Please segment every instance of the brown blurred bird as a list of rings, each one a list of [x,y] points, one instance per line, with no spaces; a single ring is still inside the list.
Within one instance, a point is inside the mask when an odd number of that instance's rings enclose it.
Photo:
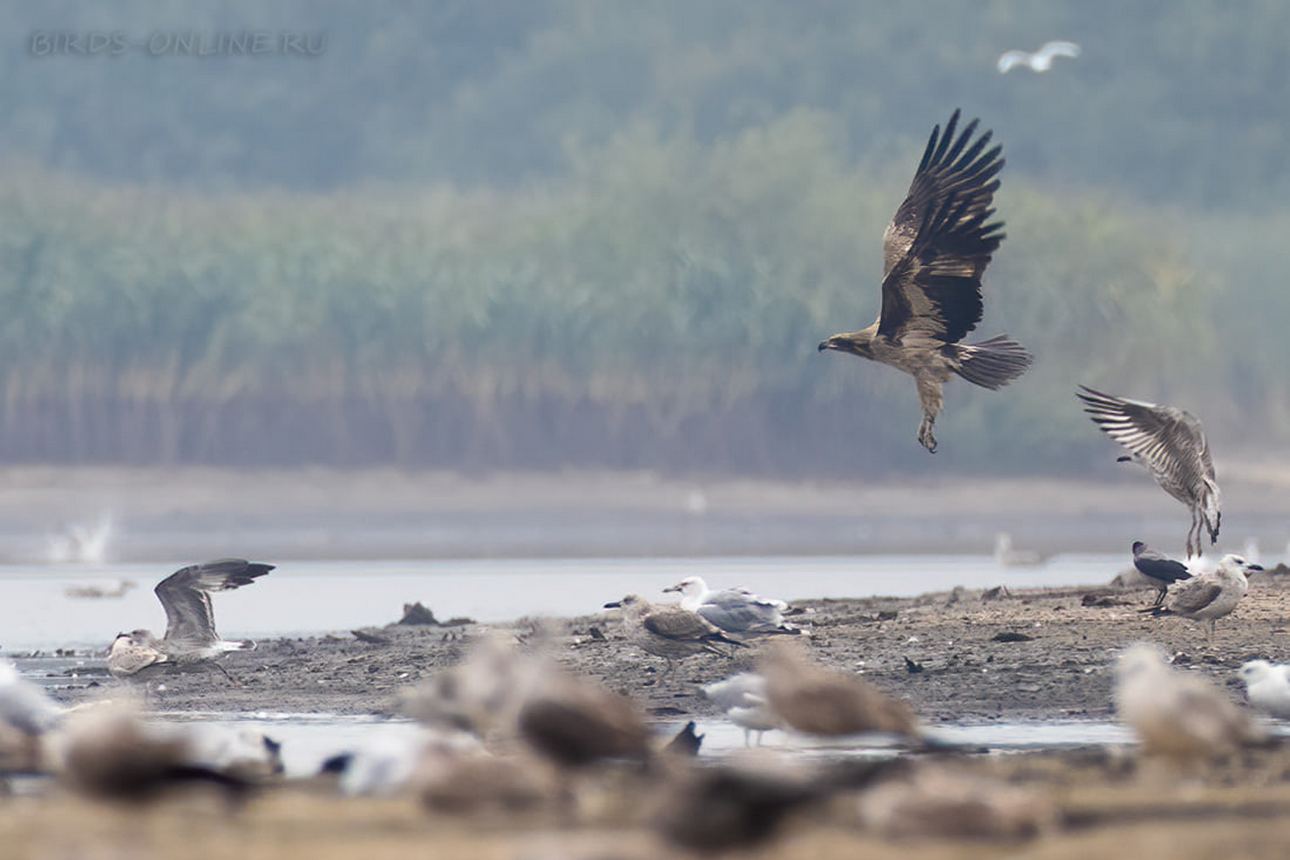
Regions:
[[[991,222],[993,197],[1001,182],[996,177],[1004,165],[1000,145],[985,151],[993,132],[987,131],[972,142],[978,121],[974,119],[955,137],[960,112],[955,110],[942,133],[939,125],[933,129],[908,192],[883,235],[884,265],[879,319],[865,329],[833,335],[820,343],[818,349],[844,352],[889,365],[914,376],[924,414],[917,440],[931,453],[938,447],[931,429],[943,404],[942,385],[955,374],[978,386],[995,390],[1018,378],[1034,360],[1025,347],[1003,335],[973,344],[959,343],[983,317],[982,275],[1003,239],[1002,222]]]
[[[632,701],[593,682],[562,674],[553,674],[528,696],[519,711],[517,727],[520,737],[537,753],[563,768],[579,768],[607,759],[625,759],[646,760],[651,754],[651,733],[640,711]]]
[[[857,676],[824,668],[813,662],[794,643],[778,642],[767,650],[758,664],[760,673],[766,678],[766,703],[785,725],[802,733],[826,737],[837,737],[867,733],[889,733],[915,738],[921,736],[916,715],[908,704],[891,697]]]

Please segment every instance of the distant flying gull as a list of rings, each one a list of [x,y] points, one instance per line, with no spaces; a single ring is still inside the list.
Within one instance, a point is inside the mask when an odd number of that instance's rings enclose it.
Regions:
[[[719,646],[748,647],[742,643],[728,637],[717,627],[702,617],[677,605],[654,605],[638,595],[628,595],[621,600],[605,604],[605,609],[622,609],[623,627],[629,641],[647,653],[664,658],[667,662],[666,674],[670,674],[675,666],[673,661],[706,652],[729,657]]]
[[[1192,574],[1184,564],[1150,548],[1143,541],[1136,541],[1132,544],[1133,562],[1138,572],[1148,579],[1158,592],[1152,607],[1159,607],[1164,601],[1168,587],[1177,581],[1190,578]]]
[[[1128,649],[1118,660],[1116,670],[1115,706],[1119,719],[1133,729],[1145,754],[1166,757],[1186,762],[1210,760],[1227,756],[1243,747],[1261,742],[1265,737],[1246,712],[1230,700],[1225,692],[1197,674],[1179,671],[1168,665],[1158,648],[1149,644],[1137,644]]]
[[[1153,611],[1158,615],[1176,615],[1200,622],[1208,622],[1208,632],[1211,637],[1215,631],[1217,619],[1230,614],[1248,591],[1247,571],[1263,571],[1261,566],[1249,563],[1239,556],[1230,554],[1223,557],[1214,571],[1200,574],[1176,582],[1168,587],[1163,607]]]
[[[1290,666],[1282,664],[1274,664],[1265,660],[1252,660],[1243,664],[1238,673],[1246,686],[1248,701],[1256,708],[1280,719],[1290,719]]]
[[[1202,527],[1207,530],[1212,544],[1216,543],[1221,523],[1221,497],[1207,440],[1200,422],[1190,413],[1176,408],[1109,395],[1081,385],[1077,397],[1083,402],[1085,410],[1100,429],[1131,453],[1118,458],[1118,462],[1136,462],[1148,470],[1161,488],[1190,509],[1192,520],[1187,539],[1186,553],[1189,558],[1202,554]]]
[[[997,175],[1004,165],[1000,146],[985,149],[993,134],[988,130],[972,141],[979,121],[973,120],[956,135],[960,112],[955,110],[943,131],[939,125],[933,129],[906,196],[884,232],[880,314],[868,328],[833,335],[817,345],[820,351],[837,350],[891,366],[914,377],[924,415],[916,438],[932,454],[938,445],[931,429],[943,405],[942,385],[955,374],[980,387],[996,390],[1022,375],[1034,360],[1024,347],[1004,335],[969,345],[960,341],[976,328],[983,315],[982,276],[1004,237],[1002,222],[989,220],[994,216],[993,197],[1000,184]]]
[[[154,591],[166,611],[168,624],[164,637],[157,639],[150,631],[142,629],[118,634],[109,651],[108,670],[116,678],[128,677],[159,663],[187,664],[213,660],[230,651],[254,648],[254,643],[223,640],[216,631],[210,593],[246,586],[275,569],[273,565],[249,562],[243,559],[222,559],[183,568],[160,582]],[[216,667],[227,676],[228,672],[216,663]]]
[[[781,600],[764,598],[742,589],[710,590],[701,577],[692,576],[662,590],[666,593],[677,592],[682,594],[681,607],[697,614],[728,633],[744,635],[798,634],[802,631],[783,622],[783,613],[789,605]]]
[[[1004,74],[1019,66],[1025,66],[1037,73],[1043,73],[1050,69],[1056,57],[1078,58],[1082,50],[1078,44],[1067,41],[1049,41],[1034,53],[1017,50],[1007,51],[998,58],[997,67],[999,73]]]
[[[744,730],[745,747],[750,745],[750,732],[757,732],[757,745],[761,745],[763,733],[779,728],[779,722],[766,703],[766,679],[757,673],[744,672],[705,686],[701,689],[705,697],[719,707],[732,722]]]

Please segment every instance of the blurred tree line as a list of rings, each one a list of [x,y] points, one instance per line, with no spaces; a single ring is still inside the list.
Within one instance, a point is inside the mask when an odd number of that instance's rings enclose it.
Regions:
[[[869,474],[928,467],[913,439],[919,413],[911,379],[876,365],[814,351],[823,335],[867,324],[877,312],[881,230],[900,199],[930,126],[959,104],[994,128],[1010,159],[998,203],[1009,235],[988,274],[984,337],[1006,329],[1039,355],[1034,371],[1000,394],[952,384],[936,468],[1064,472],[1109,453],[1070,396],[1076,381],[1192,407],[1231,448],[1290,442],[1283,329],[1286,214],[1290,6],[1275,2],[1118,4],[751,2],[618,4],[553,0],[411,4],[227,3],[217,9],[126,1],[110,8],[86,3],[13,4],[0,11],[11,39],[34,30],[326,30],[328,49],[320,58],[40,57],[12,44],[0,80],[0,456],[9,461],[279,464],[314,462],[479,468],[637,467],[781,474]],[[1086,55],[1044,76],[994,73],[996,54],[1051,38],[1080,40]]]

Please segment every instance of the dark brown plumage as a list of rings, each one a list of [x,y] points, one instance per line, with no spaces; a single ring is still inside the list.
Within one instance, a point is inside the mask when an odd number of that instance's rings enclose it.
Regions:
[[[536,752],[562,767],[579,768],[606,759],[646,759],[650,754],[650,732],[637,706],[625,697],[607,690],[589,681],[560,676],[525,702],[518,715],[518,729],[521,736]]]
[[[890,365],[915,377],[925,416],[917,437],[930,453],[937,449],[932,427],[943,403],[941,387],[954,373],[983,388],[998,389],[1022,374],[1032,362],[1032,356],[1019,344],[1002,335],[976,344],[959,344],[960,340],[975,329],[983,316],[982,275],[1004,237],[1002,222],[994,221],[993,196],[1000,184],[997,175],[1004,165],[1000,145],[986,150],[993,133],[988,130],[973,141],[978,122],[975,118],[956,136],[960,112],[956,109],[942,133],[938,125],[933,130],[906,197],[885,231],[881,310],[878,319],[866,329],[834,335],[818,345],[820,350],[838,350]]]

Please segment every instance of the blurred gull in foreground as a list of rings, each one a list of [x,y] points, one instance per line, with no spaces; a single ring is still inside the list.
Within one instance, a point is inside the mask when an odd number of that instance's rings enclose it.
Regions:
[[[1047,72],[1052,66],[1054,59],[1058,57],[1075,58],[1080,56],[1081,50],[1078,44],[1068,41],[1049,41],[1034,53],[1018,50],[1009,50],[999,57],[996,64],[999,73],[1004,74],[1015,68],[1024,66],[1037,73]]]
[[[800,634],[800,629],[784,623],[783,616],[789,605],[781,600],[764,598],[743,589],[710,590],[702,577],[692,576],[662,590],[666,593],[678,592],[683,596],[679,604],[682,608],[699,615],[727,633],[747,635]]]
[[[755,673],[746,672],[737,674],[726,679],[706,685],[702,689],[704,696],[718,706],[733,723],[744,730],[745,747],[749,745],[751,732],[757,732],[757,745],[761,745],[763,734],[780,726],[778,720],[767,704],[766,691],[767,682],[765,678]]]
[[[869,733],[893,734],[918,739],[921,734],[915,713],[908,704],[889,696],[870,683],[854,675],[825,668],[811,661],[797,644],[779,641],[759,660],[759,670],[766,680],[766,699],[771,711],[787,726],[804,734],[834,738]]]
[[[1204,761],[1223,757],[1249,745],[1265,741],[1265,736],[1247,713],[1229,699],[1225,693],[1203,677],[1174,669],[1165,660],[1159,649],[1149,644],[1137,644],[1124,651],[1116,666],[1115,704],[1119,718],[1136,733],[1143,753],[1183,762]]]
[[[1279,719],[1290,719],[1290,666],[1272,663],[1265,660],[1252,660],[1243,664],[1238,673],[1245,684],[1250,705]]]
[[[605,604],[605,609],[622,609],[623,630],[629,641],[647,653],[664,658],[667,662],[666,675],[674,670],[674,661],[705,652],[727,657],[728,653],[717,646],[748,647],[743,643],[727,637],[719,628],[704,618],[677,605],[654,605],[638,595],[628,595],[621,600]]]
[[[55,728],[63,717],[64,710],[51,699],[35,684],[21,677],[13,663],[0,659],[0,770],[31,771],[39,770],[43,763],[41,744],[46,733]]]
[[[166,613],[168,624],[164,637],[157,639],[148,629],[118,634],[109,651],[108,670],[116,678],[128,677],[159,663],[187,664],[215,660],[230,651],[254,648],[254,643],[223,640],[215,630],[211,593],[234,589],[249,584],[274,569],[273,565],[249,562],[243,559],[222,559],[183,568],[160,582],[154,590]],[[227,672],[218,663],[214,665],[227,676]]]
[[[1166,594],[1163,607],[1154,610],[1155,615],[1176,615],[1200,622],[1208,622],[1208,635],[1212,636],[1215,631],[1217,619],[1230,614],[1248,591],[1247,571],[1262,571],[1261,566],[1248,563],[1239,556],[1229,554],[1222,559],[1214,571],[1193,576],[1170,585]]]

